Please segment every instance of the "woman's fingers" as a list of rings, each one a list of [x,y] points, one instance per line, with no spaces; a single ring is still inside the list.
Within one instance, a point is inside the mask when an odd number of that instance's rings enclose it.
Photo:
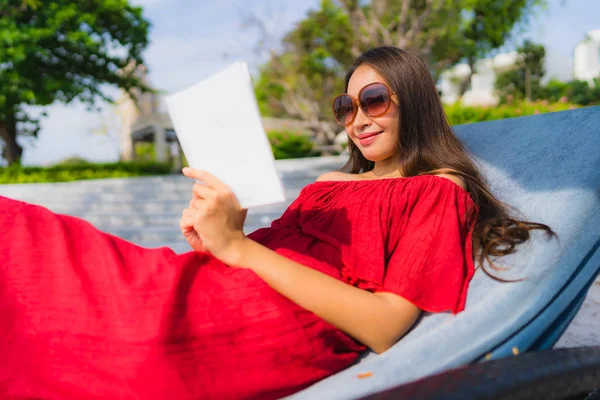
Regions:
[[[182,218],[185,217],[189,217],[193,218],[195,216],[196,212],[196,210],[190,207],[183,210],[182,214]],[[191,200],[190,203],[192,202]]]
[[[214,190],[207,186],[208,185],[200,184],[194,184],[193,187],[193,200],[204,199],[210,199],[214,197]]]
[[[186,167],[183,170],[184,175],[205,182],[205,184],[199,184],[197,183],[193,185],[193,197],[189,207],[193,207],[194,201],[201,200],[207,200],[203,208],[212,208],[216,205],[224,205],[238,209],[239,207],[239,203],[233,191],[224,183],[209,172]]]
[[[194,168],[186,167],[182,171],[185,176],[196,179],[200,180],[206,183],[210,188],[218,190],[223,190],[228,189],[228,186],[223,183],[223,182],[207,171],[195,169]]]
[[[200,180],[201,180],[207,183],[210,187],[220,191],[223,190],[229,190],[229,187],[224,183],[213,175],[206,171],[199,171],[198,175]]]
[[[194,229],[194,226],[196,214],[196,210],[191,208],[186,208],[182,213],[182,217],[180,220],[180,229],[182,233],[185,233],[190,231]]]
[[[197,218],[198,213],[194,208],[183,209],[182,216],[180,223],[180,228],[181,232],[192,248],[196,251],[205,251],[202,240],[200,239],[199,235],[196,230]]]

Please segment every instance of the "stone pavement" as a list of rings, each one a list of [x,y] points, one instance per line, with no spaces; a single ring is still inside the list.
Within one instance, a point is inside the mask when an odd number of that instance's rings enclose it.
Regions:
[[[56,212],[81,217],[100,229],[145,247],[158,247],[167,246],[179,253],[191,250],[179,231],[179,219],[191,196],[192,180],[180,175],[171,176],[94,180],[62,183],[11,185],[0,185],[0,195],[42,205]],[[277,161],[276,165],[285,186],[286,203],[249,209],[244,230],[247,234],[261,227],[269,226],[272,220],[279,217],[304,186],[314,181],[322,173],[341,168],[345,159],[337,157],[323,157],[319,158]],[[563,347],[600,345],[600,278],[590,291],[582,308],[556,346]]]

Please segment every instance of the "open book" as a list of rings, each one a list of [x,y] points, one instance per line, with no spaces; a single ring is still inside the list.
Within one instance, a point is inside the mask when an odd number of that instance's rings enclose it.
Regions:
[[[189,88],[166,97],[167,108],[183,151],[190,166],[210,172],[232,189],[243,208],[277,203],[285,200],[282,184],[275,167],[273,154],[262,124],[247,64],[243,62],[236,62],[225,69]]]

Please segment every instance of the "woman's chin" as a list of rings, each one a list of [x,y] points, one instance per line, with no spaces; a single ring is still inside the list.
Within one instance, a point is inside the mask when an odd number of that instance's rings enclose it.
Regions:
[[[364,158],[372,162],[379,162],[389,158],[389,156],[386,152],[378,151],[375,149],[368,148],[370,149],[361,149],[361,152]]]

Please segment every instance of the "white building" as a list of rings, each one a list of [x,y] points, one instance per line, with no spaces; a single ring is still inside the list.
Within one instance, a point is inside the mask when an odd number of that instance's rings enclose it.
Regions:
[[[588,32],[583,40],[577,43],[574,50],[574,75],[575,79],[591,81],[595,78],[600,76],[600,29],[596,29]]]
[[[541,82],[545,83],[552,79],[563,81],[569,81],[573,79],[587,80],[591,82],[593,78],[600,76],[600,28],[587,33],[584,39],[576,44],[572,58],[546,49],[545,64],[546,73]],[[495,94],[494,85],[496,76],[501,73],[510,70],[515,64],[517,53],[511,52],[498,55],[494,57],[477,61],[476,73],[472,75],[470,84],[462,99],[463,103],[467,105],[496,105],[499,99]],[[470,70],[468,64],[459,64],[441,74],[440,81],[438,87],[442,92],[442,100],[446,103],[452,103],[458,100],[460,84],[469,74]]]
[[[476,73],[471,76],[471,81],[468,89],[464,94],[462,100],[463,104],[470,105],[492,105],[497,104],[498,99],[494,92],[494,85],[496,76],[513,68],[517,54],[516,52],[511,52],[498,55],[494,57],[476,61],[475,69]],[[453,103],[458,100],[459,96],[461,83],[469,76],[470,68],[467,64],[459,64],[441,74],[440,82],[438,86],[442,93],[442,100],[446,103]]]

